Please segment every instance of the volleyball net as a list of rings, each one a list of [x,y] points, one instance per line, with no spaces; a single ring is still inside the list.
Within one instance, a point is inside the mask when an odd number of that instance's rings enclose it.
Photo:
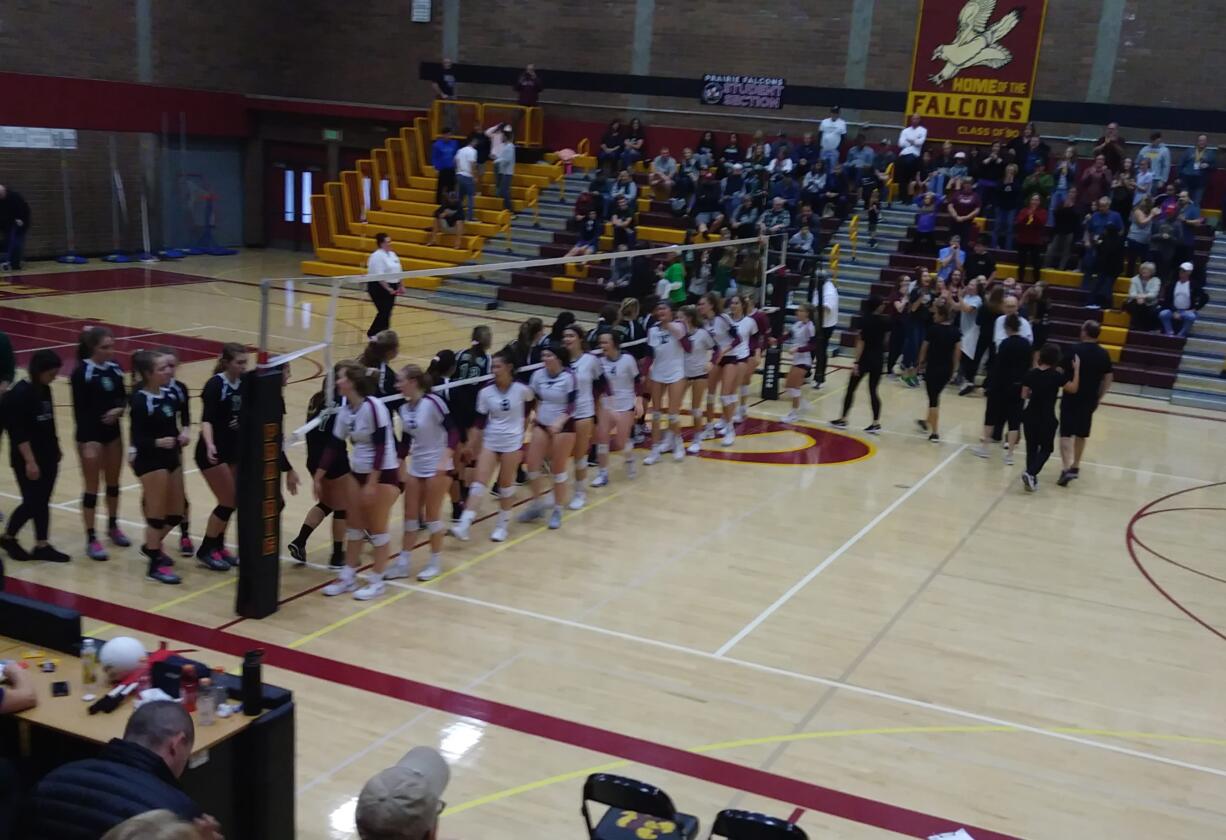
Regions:
[[[291,366],[289,381],[322,378],[329,409],[333,408],[333,371],[338,361],[358,359],[366,348],[376,308],[367,291],[372,282],[399,288],[389,327],[400,335],[401,353],[395,364],[414,362],[425,368],[436,351],[445,348],[457,353],[468,347],[473,326],[485,322],[491,327],[493,353],[515,337],[519,323],[533,316],[541,319],[547,332],[561,312],[569,311],[585,332],[596,325],[600,308],[635,297],[644,307],[652,296],[682,287],[672,298],[692,300],[697,293],[749,294],[758,306],[770,308],[815,273],[818,257],[788,251],[784,236],[719,239],[674,245],[647,243],[631,249],[585,254],[547,255],[569,245],[543,248],[542,257],[518,261],[415,268],[394,273],[270,279],[261,284],[259,343],[261,365],[269,367]],[[488,381],[486,376],[438,384],[437,392]],[[319,419],[294,427],[288,438],[301,438]],[[496,301],[499,308],[486,317],[486,308]],[[401,257],[406,267],[421,261]]]

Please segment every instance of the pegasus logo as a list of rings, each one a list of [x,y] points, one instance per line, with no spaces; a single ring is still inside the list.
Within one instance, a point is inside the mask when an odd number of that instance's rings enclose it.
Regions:
[[[1020,7],[1011,10],[994,23],[988,24],[996,7],[996,0],[969,0],[963,7],[958,16],[957,30],[952,42],[937,46],[932,53],[932,61],[944,61],[944,66],[935,74],[928,77],[934,84],[941,85],[968,69],[979,66],[996,69],[1005,66],[1013,60],[1013,54],[999,43],[1020,21],[1025,10]]]

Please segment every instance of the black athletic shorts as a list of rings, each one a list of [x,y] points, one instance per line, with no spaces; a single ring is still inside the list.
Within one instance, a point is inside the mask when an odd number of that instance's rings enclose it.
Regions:
[[[1059,431],[1061,437],[1077,437],[1086,438],[1090,437],[1094,408],[1083,403],[1062,399],[1060,408]]]
[[[939,407],[941,394],[951,378],[950,372],[945,370],[935,370],[929,369],[925,375],[925,385],[927,392],[930,408],[935,408]]]
[[[1003,393],[1001,389],[995,389],[989,393],[986,406],[984,425],[993,427],[1007,425],[1008,431],[1019,431],[1021,423],[1021,418],[1024,406],[1018,389],[1013,388]]]
[[[158,450],[152,453],[138,454],[132,462],[132,468],[135,475],[139,477],[151,472],[159,470],[175,471],[181,468],[181,457],[180,450],[176,448],[172,450]]]
[[[106,444],[120,438],[121,434],[121,422],[109,424],[98,421],[78,428],[75,436],[77,443],[85,443],[96,442],[102,444]]]
[[[194,459],[197,468],[202,472],[223,464],[236,465],[238,460],[236,452],[228,452],[218,447],[217,454],[217,463],[210,463],[207,457],[207,450],[202,437],[200,438],[195,448]]]

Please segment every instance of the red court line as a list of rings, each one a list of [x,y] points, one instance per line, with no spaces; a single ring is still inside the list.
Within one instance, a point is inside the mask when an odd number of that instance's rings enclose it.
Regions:
[[[8,589],[17,594],[77,610],[106,622],[236,656],[256,648],[263,649],[270,666],[461,716],[472,717],[492,725],[638,763],[878,828],[920,839],[965,828],[978,840],[1020,840],[1013,836],[984,829],[761,770],[582,723],[572,721],[266,642],[23,580],[9,578]]]
[[[1128,410],[1194,419],[1216,422],[1226,422],[1226,416],[1219,417],[1191,414],[1165,409],[1120,404],[1109,402],[1101,402],[1100,405],[1105,406],[1116,407]]]
[[[797,807],[788,818],[787,822],[794,824],[798,822],[805,812],[805,809]]]

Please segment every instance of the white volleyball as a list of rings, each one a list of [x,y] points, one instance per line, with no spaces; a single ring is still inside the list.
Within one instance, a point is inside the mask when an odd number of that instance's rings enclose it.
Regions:
[[[99,652],[99,662],[109,682],[114,683],[126,676],[139,667],[147,655],[141,643],[132,637],[120,636],[112,639],[104,643]]]

